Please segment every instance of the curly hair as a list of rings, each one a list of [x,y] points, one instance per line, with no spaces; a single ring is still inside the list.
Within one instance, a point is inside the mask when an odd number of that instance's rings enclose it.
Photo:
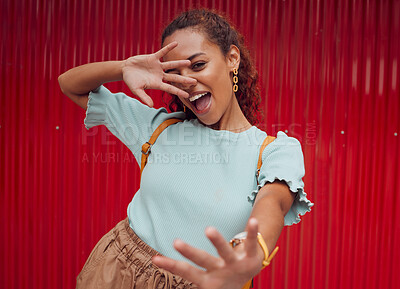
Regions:
[[[262,113],[260,106],[261,101],[258,83],[258,73],[250,57],[250,54],[244,43],[244,38],[233,26],[226,17],[222,16],[218,13],[207,9],[194,9],[182,13],[169,24],[163,31],[161,42],[163,44],[166,38],[178,30],[190,27],[204,33],[208,40],[218,46],[225,57],[233,44],[240,50],[240,55],[241,59],[238,71],[238,90],[235,94],[241,109],[248,121],[253,125],[257,123]],[[169,103],[169,107],[171,111],[176,111],[183,110],[183,105],[177,96],[172,95],[172,99]],[[186,114],[188,119],[196,118],[193,112],[189,110]]]

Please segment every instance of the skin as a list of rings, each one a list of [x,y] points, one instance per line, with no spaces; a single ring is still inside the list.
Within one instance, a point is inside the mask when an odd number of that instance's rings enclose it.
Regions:
[[[257,232],[261,232],[268,246],[272,251],[281,232],[284,222],[284,217],[293,202],[293,197],[285,183],[276,182],[265,186],[259,192],[246,229],[249,235],[243,245],[238,246],[233,249],[216,229],[207,227],[205,234],[215,246],[221,258],[217,258],[207,253],[192,247],[180,240],[175,240],[174,247],[178,252],[198,265],[206,269],[206,271],[196,268],[185,262],[177,261],[164,257],[154,257],[153,261],[156,265],[195,283],[201,288],[240,288],[250,279],[260,271],[264,253],[258,243],[257,238]],[[192,29],[185,29],[177,31],[165,39],[164,45],[176,42],[180,45],[168,53],[162,58],[167,61],[175,61],[183,59],[190,59],[192,65],[169,70],[168,73],[197,79],[197,84],[172,84],[191,95],[206,91],[211,93],[211,105],[206,114],[197,114],[187,97],[179,96],[180,100],[197,115],[198,119],[204,124],[215,128],[234,131],[242,131],[250,125],[241,110],[232,89],[232,72],[234,68],[238,68],[240,63],[240,52],[237,47],[232,45],[228,53],[224,56],[218,46],[209,41],[202,33]]]
[[[216,45],[208,40],[202,33],[192,29],[183,29],[175,32],[164,40],[164,46],[174,42],[179,43],[179,46],[167,53],[163,58],[166,61],[175,61],[184,59],[188,59],[192,62],[190,66],[172,69],[167,71],[168,73],[193,78],[197,80],[196,84],[172,84],[185,91],[190,95],[195,95],[201,92],[207,92],[211,93],[211,104],[209,110],[205,113],[199,114],[187,97],[178,96],[184,105],[193,111],[202,123],[215,129],[224,130],[229,130],[238,132],[247,129],[251,126],[241,110],[232,88],[233,87],[232,78],[234,68],[238,69],[240,62],[240,51],[236,46],[232,45],[226,56],[222,55],[220,48]]]
[[[233,45],[225,57],[216,45],[212,43],[201,33],[187,29],[176,32],[167,38],[162,49],[152,54],[134,56],[122,61],[112,61],[88,64],[73,68],[61,75],[58,80],[62,90],[74,103],[87,110],[88,94],[104,83],[112,81],[123,80],[133,93],[147,105],[152,106],[153,102],[144,89],[159,89],[178,96],[182,102],[192,109],[188,100],[189,96],[197,91],[209,91],[212,95],[212,103],[208,112],[197,116],[202,123],[215,129],[222,129],[237,132],[247,129],[249,125],[240,108],[232,91],[232,70],[240,65],[240,51]],[[248,238],[241,244],[233,249],[215,228],[207,228],[205,233],[219,253],[219,257],[215,257],[179,240],[174,241],[174,248],[184,256],[205,269],[201,270],[185,262],[159,256],[153,258],[154,264],[186,279],[205,289],[239,289],[260,271],[264,254],[257,241],[257,232],[261,233],[270,251],[274,248],[284,224],[284,217],[292,205],[294,197],[285,183],[277,181],[265,185],[258,193],[247,227]],[[200,53],[195,58],[191,56]],[[205,63],[204,67],[198,64]]]
[[[188,93],[180,89],[165,82],[171,82],[179,84],[189,84],[196,83],[195,79],[165,73],[164,70],[166,70],[183,67],[190,65],[190,61],[184,60],[169,62],[161,62],[160,60],[166,53],[175,48],[178,44],[176,42],[165,46],[155,53],[147,55],[142,55],[134,56],[122,61],[111,61],[90,63],[73,68],[60,75],[58,79],[62,92],[70,98],[76,104],[86,110],[87,106],[89,92],[96,89],[101,85],[108,82],[123,80],[133,93],[137,96],[147,105],[153,107],[153,102],[149,95],[146,94],[145,89],[158,89],[183,97],[188,97]]]

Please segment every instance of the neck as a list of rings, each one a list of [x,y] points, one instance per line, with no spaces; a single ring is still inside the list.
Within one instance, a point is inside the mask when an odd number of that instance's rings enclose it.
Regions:
[[[247,123],[248,124],[239,125],[241,126],[236,125],[229,127],[221,126],[220,122],[218,122],[212,125],[208,126],[209,127],[212,129],[217,130],[225,130],[237,133],[245,131],[252,127],[252,126],[246,119]]]
[[[235,96],[233,95],[232,101],[230,106],[225,113],[217,123],[207,126],[215,130],[225,130],[237,133],[245,131],[252,126],[246,118],[241,109]]]

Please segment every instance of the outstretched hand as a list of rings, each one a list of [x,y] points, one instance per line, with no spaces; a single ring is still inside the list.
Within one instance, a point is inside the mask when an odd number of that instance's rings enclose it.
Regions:
[[[207,228],[205,233],[208,238],[213,244],[217,250],[220,257],[213,256],[202,250],[193,247],[180,240],[175,240],[174,245],[175,249],[185,257],[206,270],[205,271],[193,266],[186,262],[182,261],[178,261],[162,256],[157,256],[153,257],[153,263],[159,267],[169,271],[197,285],[201,289],[240,289],[243,285],[257,274],[261,269],[264,256],[262,250],[257,241],[258,223],[256,219],[252,218],[248,222],[246,229],[248,233],[247,238],[244,243],[233,248],[215,228]]]
[[[174,74],[165,73],[164,70],[174,69],[176,68],[188,66],[191,64],[190,60],[180,60],[164,62],[160,61],[161,58],[178,45],[177,42],[172,42],[153,54],[133,56],[127,59],[123,68],[123,79],[131,91],[141,99],[146,104],[151,107],[153,106],[153,102],[149,95],[143,90],[148,89],[158,89],[182,97],[189,97],[188,93],[165,82],[172,82],[176,84],[196,84],[196,80],[192,78]]]

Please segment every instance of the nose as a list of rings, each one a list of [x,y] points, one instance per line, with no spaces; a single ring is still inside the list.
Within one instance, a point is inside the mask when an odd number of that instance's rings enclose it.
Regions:
[[[189,93],[189,95],[192,90],[193,90],[197,83],[197,81],[194,83],[180,83],[178,87],[179,88]]]
[[[184,81],[180,83],[176,83],[175,86],[189,93],[192,91],[197,84],[197,80],[192,74],[188,73],[185,71],[181,71],[180,75],[187,78],[189,78],[192,80],[187,79],[186,80],[188,81]],[[194,78],[195,81],[193,81]]]

